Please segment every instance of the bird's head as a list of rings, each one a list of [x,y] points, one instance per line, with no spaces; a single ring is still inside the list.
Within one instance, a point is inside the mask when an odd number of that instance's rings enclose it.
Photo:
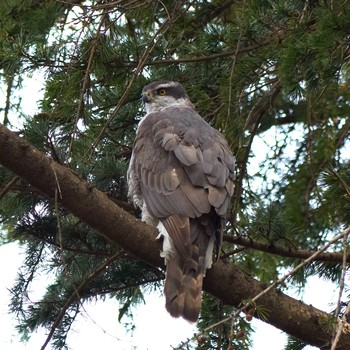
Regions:
[[[173,106],[189,107],[192,108],[194,107],[189,98],[184,87],[180,83],[172,81],[155,81],[145,86],[142,91],[142,98],[146,108],[147,113],[158,111]]]

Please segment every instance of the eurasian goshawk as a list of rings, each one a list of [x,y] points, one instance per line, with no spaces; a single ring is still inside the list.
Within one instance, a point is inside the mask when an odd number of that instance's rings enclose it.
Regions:
[[[142,219],[149,224],[158,225],[160,233],[164,238],[162,255],[166,263],[166,278],[164,291],[166,300],[166,308],[173,317],[182,317],[193,322],[197,321],[200,311],[202,286],[205,270],[211,266],[215,239],[220,243],[225,214],[234,188],[234,175],[235,161],[228,144],[221,133],[209,125],[195,110],[184,88],[180,83],[171,81],[156,81],[144,87],[142,94],[147,113],[139,123],[128,172],[129,195],[133,201],[142,211]]]

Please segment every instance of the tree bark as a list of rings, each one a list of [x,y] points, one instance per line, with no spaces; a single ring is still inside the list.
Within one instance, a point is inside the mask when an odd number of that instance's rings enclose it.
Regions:
[[[57,197],[64,207],[108,239],[116,243],[128,252],[154,266],[163,266],[163,259],[159,257],[160,243],[155,238],[157,234],[156,229],[141,222],[120,208],[103,193],[78,177],[66,167],[59,164],[48,157],[2,125],[0,123],[0,163],[5,167],[51,198]],[[322,325],[331,315],[290,297],[277,290],[272,290],[261,297],[258,301],[268,312],[267,322],[289,334],[302,340],[311,345],[325,349],[329,349],[331,335],[327,333]],[[267,287],[253,278],[233,264],[219,261],[207,272],[204,283],[204,290],[212,294],[227,304],[238,307],[243,300],[251,299]],[[350,335],[344,332],[337,346],[338,350],[350,350]]]

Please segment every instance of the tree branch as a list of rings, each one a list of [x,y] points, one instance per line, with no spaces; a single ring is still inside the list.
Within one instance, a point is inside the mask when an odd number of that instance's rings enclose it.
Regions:
[[[237,50],[237,48],[231,50],[205,55],[194,57],[186,57],[178,59],[163,59],[159,60],[147,61],[144,64],[145,67],[149,66],[164,65],[177,65],[182,64],[195,63],[204,61],[208,61],[216,59],[230,58],[237,54],[241,54],[250,52],[258,49],[269,44],[276,39],[270,37],[269,38],[259,43],[244,47]],[[137,61],[115,61],[109,62],[110,68],[121,68],[119,67],[135,68],[140,63]]]
[[[295,249],[268,244],[263,243],[252,239],[248,237],[238,236],[224,235],[224,241],[237,244],[244,247],[253,249],[284,257],[296,258],[305,260],[313,255],[316,251],[313,250]],[[343,252],[325,252],[318,255],[314,260],[321,261],[325,261],[338,263],[342,263],[343,259]],[[347,262],[350,262],[350,254],[347,254],[346,257]]]
[[[80,179],[67,168],[55,162],[4,126],[0,124],[0,163],[19,176],[23,178],[48,196],[53,198],[57,187],[61,190],[58,199],[70,212],[85,222],[105,237],[116,243],[133,255],[155,266],[163,266],[163,259],[159,256],[160,244],[155,238],[158,230],[139,221],[110,201],[105,194],[92,187],[85,181]],[[270,311],[266,321],[291,335],[300,339],[311,345],[329,350],[330,336],[321,325],[332,316],[324,312],[290,297],[275,289],[269,291],[259,299],[258,303]],[[243,300],[252,299],[265,289],[265,285],[259,282],[233,264],[218,261],[207,273],[204,283],[204,290],[214,295],[227,304],[238,307]],[[350,348],[350,335],[344,332],[338,343],[337,350],[345,350]]]

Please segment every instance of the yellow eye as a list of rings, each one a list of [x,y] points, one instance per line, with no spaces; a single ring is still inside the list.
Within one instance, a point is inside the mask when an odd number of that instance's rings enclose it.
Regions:
[[[158,91],[158,95],[163,96],[165,96],[167,94],[167,90],[165,89],[159,89]]]

